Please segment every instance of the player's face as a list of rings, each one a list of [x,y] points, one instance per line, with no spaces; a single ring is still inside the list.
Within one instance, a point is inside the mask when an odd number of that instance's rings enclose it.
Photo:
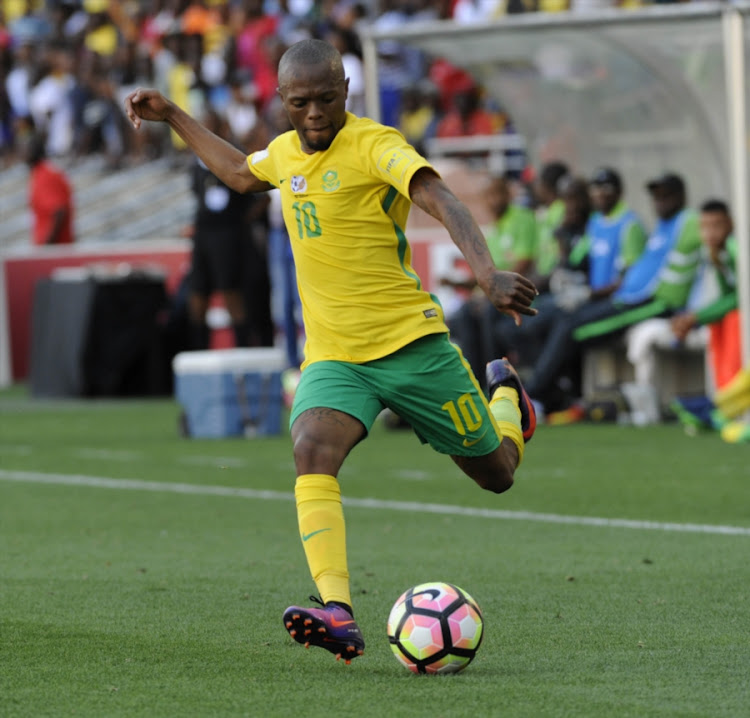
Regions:
[[[674,215],[684,207],[685,201],[681,192],[659,186],[651,190],[651,194],[656,214],[662,219],[668,219]]]
[[[300,138],[303,151],[309,154],[328,149],[346,120],[345,102],[347,98],[348,80],[334,73],[326,63],[295,68],[295,72],[288,72],[279,91],[291,123]]]
[[[619,199],[619,194],[615,188],[608,184],[592,184],[590,187],[590,194],[592,203],[595,209],[605,215],[608,215],[616,205]]]
[[[492,211],[496,217],[501,217],[508,208],[510,201],[510,192],[507,184],[503,179],[498,179],[493,181],[487,191],[487,200],[490,211]]]
[[[730,218],[722,212],[714,211],[709,212],[702,212],[700,216],[700,231],[701,237],[705,245],[713,252],[719,251],[724,245],[728,236],[732,230],[732,223]]]

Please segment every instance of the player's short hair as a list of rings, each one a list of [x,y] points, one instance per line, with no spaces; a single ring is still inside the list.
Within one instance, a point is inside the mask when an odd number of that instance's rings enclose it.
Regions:
[[[283,78],[295,67],[324,64],[328,65],[335,79],[345,80],[345,75],[340,52],[330,43],[316,39],[306,39],[296,43],[286,50],[279,61],[278,74],[280,84],[283,82]]]
[[[722,200],[712,198],[704,201],[700,208],[700,213],[721,213],[730,216],[730,210],[728,204]]]
[[[558,161],[551,161],[543,166],[540,173],[540,182],[553,191],[559,191],[560,184],[562,179],[568,176],[570,172],[568,167],[565,163]]]
[[[623,184],[621,176],[616,170],[610,167],[599,167],[590,178],[589,182],[592,186],[596,186],[604,188],[608,188],[617,193],[621,193],[623,189]]]

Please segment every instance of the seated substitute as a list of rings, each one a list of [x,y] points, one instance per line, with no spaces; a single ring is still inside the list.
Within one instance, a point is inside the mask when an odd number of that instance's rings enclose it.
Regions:
[[[657,368],[656,350],[682,346],[692,349],[704,349],[708,340],[708,356],[716,389],[720,390],[734,378],[741,368],[741,355],[736,270],[737,242],[732,233],[733,225],[729,207],[722,200],[707,200],[700,208],[700,234],[703,244],[700,263],[685,310],[669,318],[653,318],[637,324],[628,330],[626,337],[627,355],[634,368],[635,380],[630,389],[643,409],[642,424],[659,421],[661,408],[658,403]],[[679,404],[673,407],[680,416]]]
[[[546,340],[541,354],[527,388],[532,397],[543,395],[554,382],[559,372],[579,351],[582,342],[609,337],[646,318],[670,315],[684,307],[697,268],[701,243],[698,227],[697,213],[687,208],[687,197],[685,184],[682,177],[669,172],[647,183],[647,188],[654,204],[658,220],[640,257],[625,273],[617,290],[609,297],[584,303],[562,321],[556,323]]]

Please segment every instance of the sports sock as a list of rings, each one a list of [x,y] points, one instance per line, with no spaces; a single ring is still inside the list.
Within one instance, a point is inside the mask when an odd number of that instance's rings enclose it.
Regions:
[[[723,440],[729,443],[741,443],[750,442],[750,424],[739,421],[727,423],[721,430],[721,436]]]
[[[346,550],[345,524],[338,481],[334,476],[319,474],[305,474],[296,479],[295,492],[299,529],[309,568],[313,579],[324,603],[334,602],[351,606]]]
[[[730,417],[736,416],[746,410],[750,408],[750,369],[743,369],[725,386],[721,390],[717,392],[714,401],[724,414]]]
[[[519,395],[515,388],[500,385],[495,391],[489,403],[490,409],[504,437],[511,439],[518,449],[518,467],[523,459],[525,445],[521,425],[521,413],[519,407]]]
[[[731,418],[735,418],[747,411],[750,410],[750,393],[744,395],[740,394],[727,398],[722,397],[721,401],[717,398],[717,405],[722,413],[727,417]]]

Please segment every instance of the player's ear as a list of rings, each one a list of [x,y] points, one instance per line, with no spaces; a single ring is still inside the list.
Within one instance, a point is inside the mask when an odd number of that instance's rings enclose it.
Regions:
[[[345,78],[344,87],[344,91],[345,99],[349,98],[348,97],[348,89],[350,80],[347,76],[347,78]]]

